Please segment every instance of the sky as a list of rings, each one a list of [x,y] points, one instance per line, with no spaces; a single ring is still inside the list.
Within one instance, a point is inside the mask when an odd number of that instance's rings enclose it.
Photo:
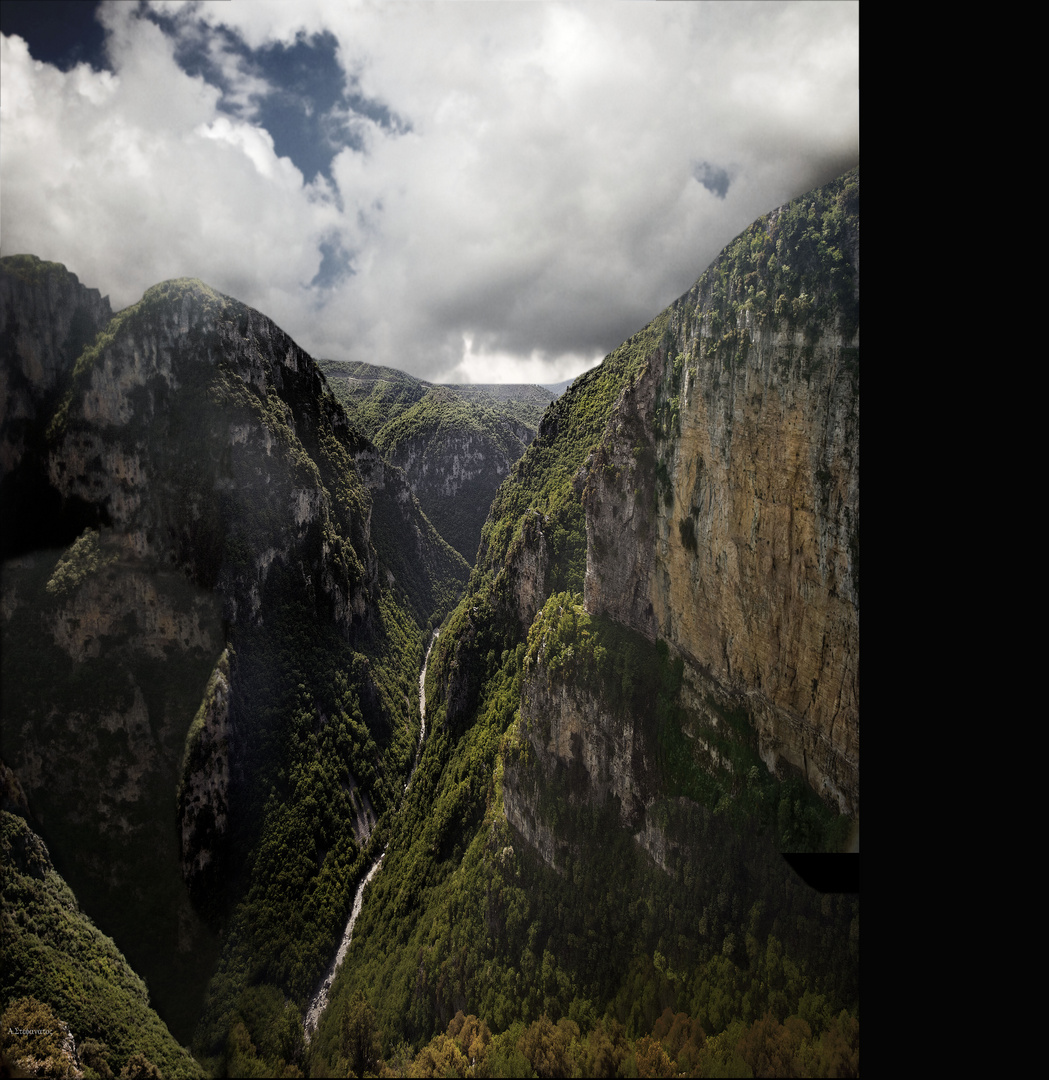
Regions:
[[[61,262],[120,309],[137,301],[149,286],[174,277],[195,277],[269,315],[313,356],[386,365],[438,382],[557,382],[592,366],[690,287],[723,246],[759,215],[846,171],[859,160],[859,6],[857,2],[403,2],[296,0],[19,3],[0,4],[0,251]]]

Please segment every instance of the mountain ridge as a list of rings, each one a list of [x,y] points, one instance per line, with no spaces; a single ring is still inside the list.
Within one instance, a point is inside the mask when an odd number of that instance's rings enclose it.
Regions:
[[[363,364],[324,361],[319,364],[352,420],[372,439],[388,461],[402,469],[421,505],[442,536],[469,561],[474,557],[492,496],[502,479],[529,444],[552,395],[536,386],[521,384],[432,384],[392,369]]]
[[[263,316],[191,280],[164,283],[112,318],[76,360],[60,401],[41,417],[43,461],[36,464],[62,515],[76,509],[73,544],[60,519],[55,552],[38,551],[4,565],[4,758],[14,767],[49,834],[48,843],[80,898],[147,976],[168,1018],[187,1042],[218,945],[212,930],[240,910],[253,873],[243,856],[286,828],[310,792],[295,786],[295,769],[311,761],[317,783],[332,785],[326,823],[310,822],[321,866],[297,868],[307,911],[318,924],[300,966],[269,978],[304,985],[327,963],[325,941],[339,934],[340,908],[353,894],[347,877],[368,839],[362,833],[397,797],[414,751],[413,680],[401,670],[418,668],[427,623],[456,596],[466,566],[429,525],[404,479],[347,420],[310,358]],[[137,911],[156,907],[156,924],[142,927]],[[177,787],[180,792],[178,837],[170,827]],[[126,836],[122,849],[107,838],[115,826]]]

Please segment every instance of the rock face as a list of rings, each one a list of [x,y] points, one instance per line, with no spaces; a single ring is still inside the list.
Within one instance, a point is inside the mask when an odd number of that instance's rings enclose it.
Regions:
[[[323,361],[320,367],[351,418],[372,439],[388,461],[402,470],[421,506],[441,535],[468,560],[473,560],[494,492],[535,436],[539,420],[554,394],[540,387],[521,384],[433,385],[396,370],[364,364]]]
[[[528,443],[510,431],[505,429],[497,440],[467,433],[450,437],[442,445],[420,439],[390,454],[391,461],[403,468],[421,504],[435,526],[468,561],[475,558],[481,531],[493,493]]]
[[[25,448],[25,432],[54,403],[78,356],[112,317],[108,298],[80,284],[78,278],[59,264],[43,262],[31,254],[4,259],[0,275],[0,348],[6,360],[0,372],[0,477],[6,476],[20,461]]]
[[[774,773],[784,760],[803,773],[815,789],[851,815],[859,809],[859,542],[858,213],[848,209],[858,197],[858,178],[830,193],[817,193],[761,220],[731,246],[672,310],[665,339],[640,380],[625,392],[589,472],[585,497],[588,548],[585,596],[587,608],[670,644],[691,665],[737,696],[755,718],[761,756]],[[776,275],[777,258],[793,266],[795,297]],[[839,276],[819,291],[824,262]]]
[[[148,973],[155,1000],[177,1027],[192,1023],[185,981],[215,947],[213,936],[194,908],[180,878],[174,798],[186,734],[224,640],[220,601],[176,570],[140,559],[113,530],[87,531],[69,550],[36,552],[5,563],[3,575],[3,753],[17,771],[34,814],[80,900],[109,931],[117,934],[136,967]],[[181,993],[172,995],[171,980],[179,984]],[[149,909],[152,922],[136,914]]]
[[[193,894],[204,897],[218,893],[221,882],[214,880],[223,860],[216,856],[222,849],[228,826],[229,806],[229,754],[231,681],[229,652],[227,648],[221,655],[209,682],[199,709],[186,737],[177,802],[177,818],[179,825],[179,855],[183,878]]]
[[[627,827],[636,826],[652,793],[651,772],[640,718],[628,712],[618,713],[604,697],[572,683],[548,684],[540,668],[522,686],[521,723],[531,734],[531,741],[541,772],[550,776],[560,769],[575,773],[573,786],[578,790],[585,790],[590,801],[600,804],[611,798],[618,804],[621,822]],[[508,816],[515,825],[511,801],[508,805]]]
[[[859,810],[859,171],[761,218],[730,244],[692,289],[604,361],[610,377],[594,372],[567,392],[545,418],[535,443],[552,467],[530,450],[514,471],[531,486],[523,496],[505,484],[495,502],[507,516],[486,526],[486,537],[513,535],[493,570],[492,609],[529,631],[529,650],[521,685],[519,736],[528,749],[510,756],[502,788],[506,818],[552,867],[564,864],[565,851],[556,838],[557,805],[618,806],[619,821],[660,866],[667,862],[668,840],[660,823],[672,796],[736,815],[752,814],[787,851],[825,842],[803,823],[801,805],[782,783],[803,778],[831,809],[856,818]],[[587,416],[603,415],[604,426],[577,467],[563,435],[578,443]],[[585,519],[585,571],[579,598],[571,555],[576,514]],[[648,685],[632,702],[617,680],[629,669],[622,686]],[[468,627],[481,640],[483,608]],[[457,669],[470,668],[465,648]]]
[[[108,299],[80,284],[76,276],[59,264],[44,262],[29,254],[0,260],[0,353],[5,361],[0,366],[0,496],[8,513],[2,527],[2,558],[37,545],[50,526],[57,509],[54,499],[42,500],[43,477],[46,468],[44,428],[56,404],[66,390],[76,358],[107,324],[112,316]]]
[[[110,340],[83,355],[69,400],[53,424],[49,479],[65,498],[96,504],[139,557],[178,564],[206,588],[218,587],[225,600],[225,616],[232,621],[261,618],[261,597],[275,568],[294,560],[318,607],[346,629],[366,612],[364,594],[376,572],[374,558],[368,559],[368,501],[352,470],[344,473],[345,519],[335,527],[330,492],[318,463],[330,439],[348,457],[356,440],[334,400],[321,394],[323,381],[309,357],[268,319],[194,282],[175,282],[149,290],[141,303],[117,317]]]

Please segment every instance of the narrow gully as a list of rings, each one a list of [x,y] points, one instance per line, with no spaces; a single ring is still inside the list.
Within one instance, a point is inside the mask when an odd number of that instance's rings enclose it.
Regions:
[[[380,868],[385,856],[384,850],[373,863],[358,886],[348,920],[338,950],[321,983],[311,998],[304,1019],[304,1036],[308,1044],[328,1001],[332,983],[349,947],[354,927],[362,907],[365,887],[370,883]],[[439,635],[439,629],[434,631],[427,650],[419,679],[421,728],[416,754],[403,792],[407,792],[419,763],[426,732],[426,710],[425,681],[428,663],[432,649]]]

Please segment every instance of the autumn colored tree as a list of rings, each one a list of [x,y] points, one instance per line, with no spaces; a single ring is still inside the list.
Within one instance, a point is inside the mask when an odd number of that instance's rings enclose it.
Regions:
[[[671,1061],[676,1063],[677,1071],[691,1075],[697,1071],[699,1055],[705,1040],[701,1026],[684,1013],[674,1014],[668,1007],[653,1027],[652,1038],[660,1043]]]
[[[821,1074],[830,1077],[857,1077],[859,1073],[859,1021],[846,1011],[842,1011],[829,1025],[823,1034],[820,1043]]]
[[[529,1061],[539,1077],[546,1078],[571,1077],[575,1071],[575,1051],[579,1037],[579,1029],[576,1023],[563,1017],[555,1026],[545,1014],[526,1029],[518,1044],[519,1050]]]
[[[623,1062],[629,1055],[630,1049],[621,1024],[613,1019],[607,1028],[603,1021],[599,1021],[592,1029],[581,1048],[581,1070],[584,1076],[593,1077],[604,1077],[617,1075]]]
[[[129,1058],[119,1075],[121,1080],[161,1080],[161,1074],[159,1070],[147,1056],[140,1052],[135,1052]]]
[[[460,1009],[449,1024],[447,1035],[453,1039],[463,1055],[477,1074],[483,1071],[483,1064],[492,1035],[487,1023],[472,1014],[465,1016]]]
[[[408,1069],[408,1077],[465,1077],[469,1074],[470,1063],[454,1040],[445,1033],[437,1036],[422,1048]]]
[[[649,1036],[645,1036],[635,1044],[635,1058],[637,1066],[637,1073],[639,1077],[673,1077],[676,1073],[675,1066],[659,1042]]]
[[[42,1075],[65,1078],[75,1078],[82,1075],[65,1043],[68,1029],[47,1004],[31,996],[14,1000],[2,1014],[0,1034],[4,1059],[16,1067],[23,1075]]]
[[[755,1077],[790,1077],[795,1075],[793,1047],[789,1031],[770,1013],[766,1013],[763,1019],[756,1021],[745,1034],[739,1044],[740,1053],[751,1069]]]

